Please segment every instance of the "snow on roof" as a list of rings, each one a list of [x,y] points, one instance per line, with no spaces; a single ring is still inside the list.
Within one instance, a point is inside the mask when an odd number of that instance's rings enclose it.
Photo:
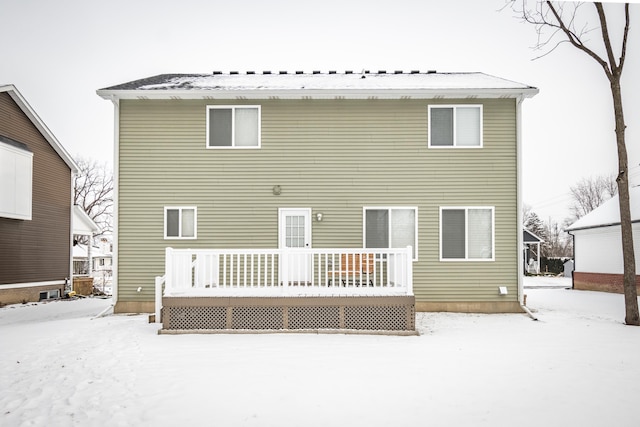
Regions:
[[[620,224],[619,197],[616,195],[605,202],[597,208],[581,218],[567,228],[566,231],[572,231],[586,229],[603,227]],[[632,221],[640,221],[640,186],[629,188],[631,211],[631,217]]]
[[[441,94],[455,93],[459,96],[465,94],[502,96],[535,95],[538,91],[535,87],[482,73],[464,73],[408,72],[396,71],[389,73],[382,71],[375,73],[364,71],[360,73],[347,72],[343,73],[332,72],[326,73],[281,72],[275,73],[266,71],[261,73],[248,72],[244,74],[233,72],[227,74],[216,72],[209,74],[165,74],[134,81],[98,90],[98,94],[106,98],[113,96],[126,97],[127,92],[133,91],[137,93],[136,97],[170,97],[166,92],[205,92],[214,97],[219,93],[233,93],[233,97],[243,92],[249,92],[256,95],[266,92],[290,93],[309,93],[314,91],[347,93],[368,92],[386,92],[391,96],[393,91],[420,92],[431,97]]]
[[[87,245],[78,243],[72,247],[73,258],[87,258],[88,256]],[[91,252],[92,258],[111,257],[113,253],[103,251],[99,246],[93,246]]]
[[[91,235],[99,231],[99,227],[98,226],[79,205],[74,205],[73,210],[73,235]]]

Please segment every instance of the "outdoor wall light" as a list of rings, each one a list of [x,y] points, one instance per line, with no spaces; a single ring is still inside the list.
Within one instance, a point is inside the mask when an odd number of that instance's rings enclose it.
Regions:
[[[499,294],[502,295],[507,295],[508,293],[507,287],[505,286],[500,286],[499,289]]]
[[[316,219],[319,223],[320,222],[323,220],[323,213],[319,212],[317,213],[316,214]]]
[[[274,196],[275,195],[280,195],[282,190],[281,191],[281,186],[277,185],[275,185],[272,190]]]

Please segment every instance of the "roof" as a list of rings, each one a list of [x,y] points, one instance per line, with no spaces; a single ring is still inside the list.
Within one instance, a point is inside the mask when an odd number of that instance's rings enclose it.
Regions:
[[[99,227],[79,205],[74,205],[73,210],[73,235],[92,235],[99,231]]]
[[[0,85],[0,93],[5,92],[9,94],[14,101],[21,109],[60,157],[75,174],[79,168],[67,151],[56,138],[14,85],[9,84],[7,85]]]
[[[592,211],[575,222],[566,229],[567,232],[588,229],[606,227],[620,224],[619,197],[616,195],[605,202],[597,208]],[[640,185],[629,189],[630,198],[631,216],[632,223],[640,221]]]
[[[88,256],[87,249],[87,245],[78,243],[72,247],[73,258],[87,258]],[[112,257],[112,254],[103,252],[98,246],[92,246],[91,254],[93,258],[107,258]]]
[[[543,239],[533,233],[527,229],[523,229],[523,239],[524,243],[530,243],[543,242]]]
[[[531,97],[538,93],[538,88],[482,73],[445,73],[412,71],[408,72],[397,71],[391,72],[380,71],[373,73],[366,71],[358,73],[349,72],[339,73],[331,71],[327,73],[316,72],[308,73],[299,71],[293,73],[282,71],[275,73],[268,71],[258,73],[249,71],[245,73],[233,72],[227,73],[215,72],[211,74],[163,74],[117,85],[98,90],[97,94],[106,99],[280,99],[361,99],[376,98],[385,99],[487,97],[513,98],[522,96]]]

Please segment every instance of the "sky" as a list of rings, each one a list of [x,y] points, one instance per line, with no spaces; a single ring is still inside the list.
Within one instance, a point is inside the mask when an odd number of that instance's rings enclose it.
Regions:
[[[637,426],[640,370],[636,355],[640,352],[640,327],[624,326],[624,295],[611,293],[569,290],[571,278],[525,277],[526,304],[539,321],[522,314],[416,313],[416,328],[420,336],[394,336],[326,334],[218,334],[158,335],[159,323],[148,323],[146,315],[105,315],[112,300],[92,298],[0,306],[0,424],[6,426],[58,427],[77,426],[159,426],[190,425],[282,427],[295,426],[488,426],[492,427]]]
[[[617,165],[612,104],[608,84],[602,69],[588,56],[565,44],[539,59],[541,52],[533,49],[538,39],[534,26],[520,22],[502,0],[400,0],[382,3],[365,0],[297,0],[244,1],[194,0],[114,0],[107,2],[79,0],[0,0],[2,54],[0,84],[14,84],[64,147],[75,158],[93,159],[113,165],[113,104],[96,96],[97,89],[163,73],[209,73],[213,71],[314,70],[436,70],[440,72],[482,72],[540,88],[538,96],[525,101],[523,111],[523,201],[544,220],[563,221],[569,214],[569,188],[584,177],[616,173]],[[623,80],[631,184],[640,184],[640,78],[640,31],[640,3],[631,5],[631,28]],[[614,3],[616,19],[609,17],[610,29],[622,28],[622,6]],[[598,42],[598,31],[588,35],[593,43]],[[588,21],[592,28],[596,24],[595,14]],[[592,11],[590,3],[583,10]]]

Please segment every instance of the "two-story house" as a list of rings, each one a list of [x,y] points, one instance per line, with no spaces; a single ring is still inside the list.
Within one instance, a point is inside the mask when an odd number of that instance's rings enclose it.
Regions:
[[[99,95],[115,105],[115,194],[114,277],[115,312],[163,312],[164,329],[413,329],[414,311],[516,312],[521,310],[522,234],[520,223],[521,110],[523,99],[536,95],[537,88],[481,73],[367,72],[358,73],[246,72],[155,76],[98,90]]]
[[[71,277],[72,260],[71,256],[72,238],[73,176],[79,167],[14,85],[0,85],[0,305],[61,297]]]

